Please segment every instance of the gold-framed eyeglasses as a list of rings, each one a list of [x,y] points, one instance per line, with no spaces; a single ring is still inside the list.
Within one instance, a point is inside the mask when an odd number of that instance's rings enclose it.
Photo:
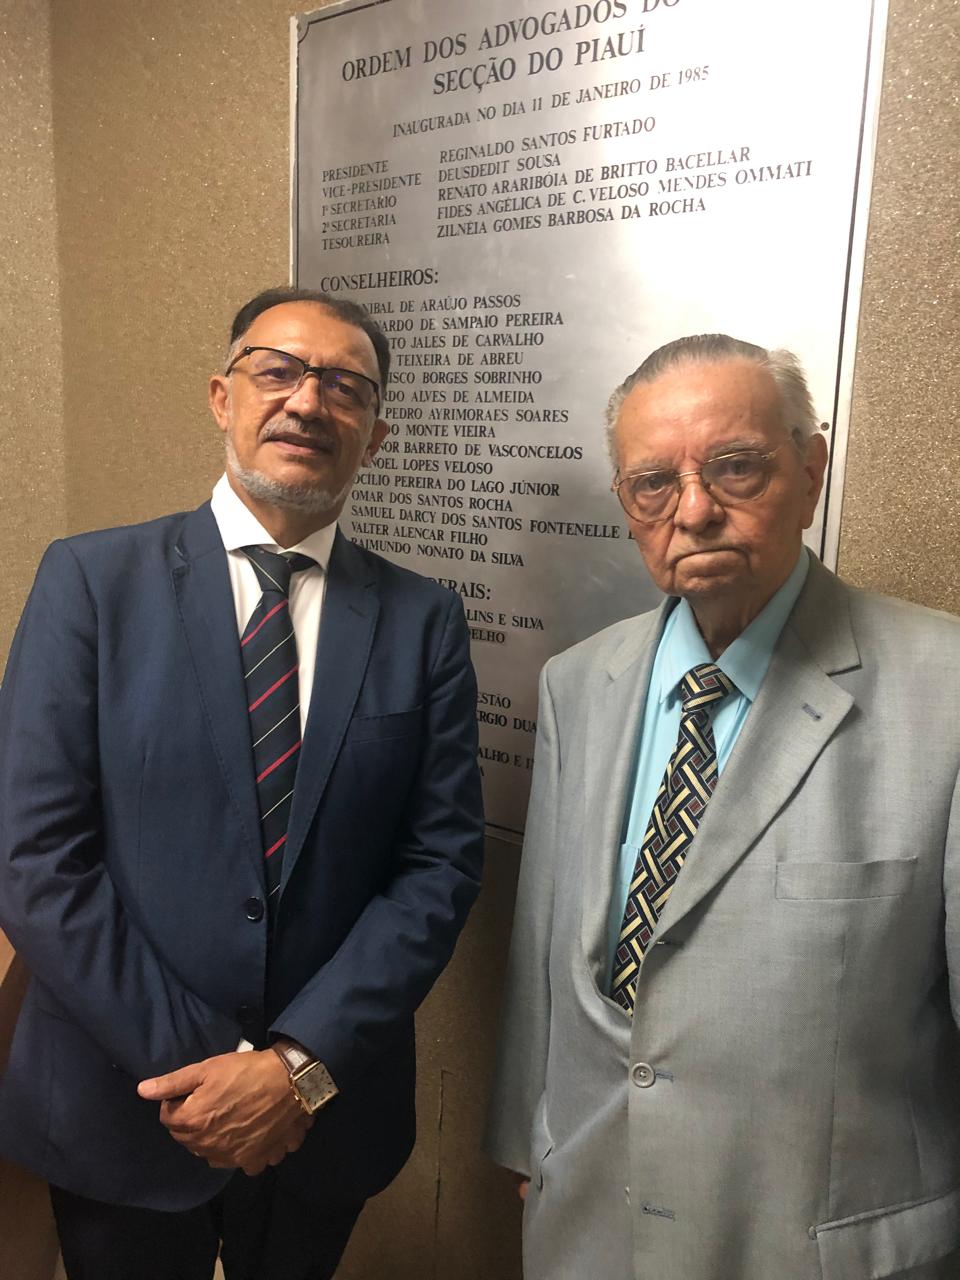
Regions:
[[[294,394],[309,374],[317,377],[324,403],[331,412],[350,417],[359,416],[374,404],[379,408],[380,388],[376,381],[357,371],[334,367],[312,366],[290,352],[263,346],[246,346],[230,362],[224,376],[230,375],[241,361],[247,362],[240,371],[246,374],[262,398],[284,399]]]
[[[767,452],[745,449],[713,457],[694,470],[682,472],[666,469],[659,469],[615,475],[611,486],[628,516],[639,523],[654,524],[671,518],[677,510],[685,478],[696,476],[706,492],[721,506],[734,506],[757,499],[766,491],[771,474],[770,461],[785,445]]]

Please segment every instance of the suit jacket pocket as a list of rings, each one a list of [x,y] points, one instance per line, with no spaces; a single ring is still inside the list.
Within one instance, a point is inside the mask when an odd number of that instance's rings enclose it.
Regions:
[[[960,1188],[938,1197],[891,1207],[819,1225],[811,1230],[817,1241],[823,1280],[878,1280],[944,1258],[960,1245]]]
[[[917,858],[891,859],[856,862],[778,862],[776,869],[776,895],[778,899],[799,900],[848,900],[900,896],[907,892],[913,879]]]
[[[352,744],[374,741],[382,741],[412,736],[418,732],[422,719],[422,707],[418,706],[407,711],[375,716],[355,716],[348,727],[346,741]]]

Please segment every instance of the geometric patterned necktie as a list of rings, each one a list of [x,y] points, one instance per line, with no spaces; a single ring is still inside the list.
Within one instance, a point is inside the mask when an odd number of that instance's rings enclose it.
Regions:
[[[289,610],[289,589],[292,573],[312,567],[316,562],[301,554],[281,555],[253,545],[241,548],[255,570],[262,595],[242,634],[241,643],[260,817],[268,906],[272,918],[282,868],[283,854],[301,744],[301,727],[299,709],[299,667],[295,637]]]
[[[665,771],[634,868],[613,965],[611,995],[632,1016],[640,967],[663,908],[690,849],[705,808],[717,782],[717,760],[714,736],[708,708],[734,690],[733,684],[716,665],[709,663],[694,668],[681,679],[682,710],[677,745]]]

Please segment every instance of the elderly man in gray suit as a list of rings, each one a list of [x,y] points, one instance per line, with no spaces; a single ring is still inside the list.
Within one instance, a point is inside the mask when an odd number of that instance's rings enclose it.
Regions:
[[[547,663],[542,677],[534,780],[510,960],[503,1037],[487,1142],[496,1160],[522,1175],[526,1280],[955,1280],[960,1274],[960,721],[960,625],[956,619],[853,589],[828,572],[801,544],[819,498],[827,452],[799,366],[791,355],[714,335],[677,340],[651,355],[613,395],[609,408],[614,485],[647,568],[667,597],[659,609],[613,626]]]

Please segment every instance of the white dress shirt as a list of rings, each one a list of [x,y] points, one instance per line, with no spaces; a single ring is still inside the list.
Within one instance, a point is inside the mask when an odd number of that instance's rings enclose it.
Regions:
[[[261,596],[261,589],[253,566],[240,548],[254,544],[274,552],[299,552],[314,560],[317,567],[293,574],[289,594],[289,611],[296,641],[299,665],[299,691],[301,735],[305,728],[313,682],[327,569],[337,526],[335,522],[313,533],[292,547],[280,547],[233,490],[225,473],[214,487],[211,499],[212,511],[227,553],[230,581],[235,603],[238,635],[242,634]]]

